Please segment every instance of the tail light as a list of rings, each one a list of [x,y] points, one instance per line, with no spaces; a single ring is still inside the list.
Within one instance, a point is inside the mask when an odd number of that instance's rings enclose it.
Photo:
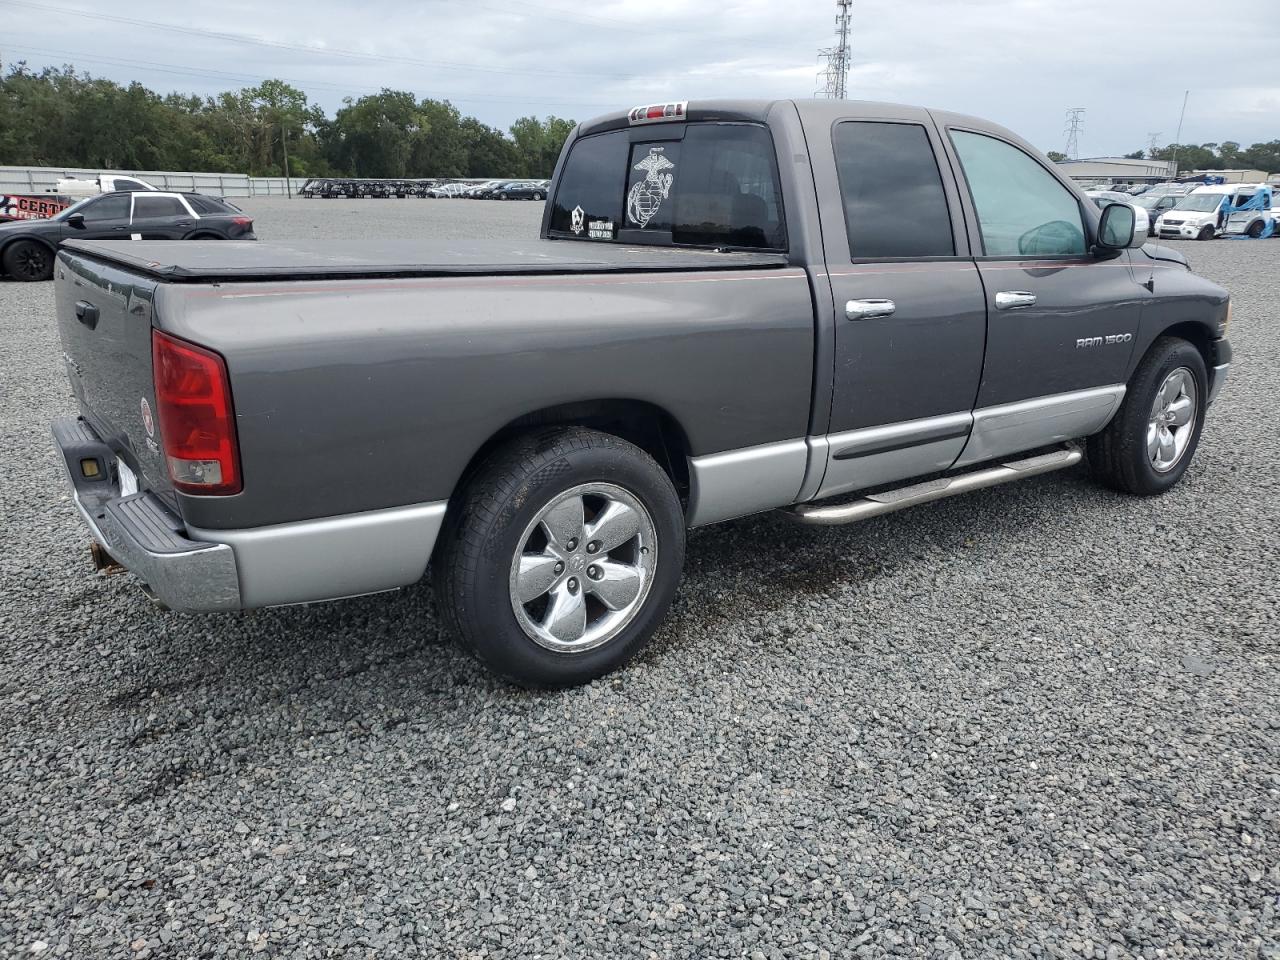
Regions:
[[[161,441],[174,488],[187,493],[224,495],[238,493],[242,489],[234,415],[225,360],[216,353],[158,331],[152,331],[152,357]]]
[[[252,228],[253,220],[246,216],[237,216],[232,218],[232,224],[239,228],[240,232],[249,232]]]

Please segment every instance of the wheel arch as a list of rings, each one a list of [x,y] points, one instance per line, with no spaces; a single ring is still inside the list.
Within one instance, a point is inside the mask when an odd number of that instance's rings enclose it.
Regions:
[[[5,239],[0,245],[0,258],[12,246],[17,243],[25,241],[33,241],[38,243],[45,247],[56,257],[58,250],[58,245],[55,243],[51,243],[46,239],[36,234],[21,234]]]
[[[661,407],[648,401],[624,398],[607,398],[554,405],[531,411],[512,420],[490,435],[471,457],[454,487],[451,502],[459,498],[479,468],[495,450],[519,436],[536,429],[552,426],[576,426],[599,430],[631,442],[652,456],[671,480],[683,506],[687,508],[690,488],[689,463],[690,446],[686,432],[674,416]]]
[[[1201,355],[1211,377],[1214,363],[1214,350],[1213,341],[1218,338],[1208,325],[1195,321],[1184,320],[1172,324],[1158,331],[1142,355],[1135,360],[1135,367],[1161,337],[1176,337],[1191,343]]]

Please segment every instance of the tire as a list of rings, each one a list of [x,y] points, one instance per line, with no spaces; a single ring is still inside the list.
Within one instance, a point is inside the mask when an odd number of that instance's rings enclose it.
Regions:
[[[1199,232],[1196,239],[1200,241],[1206,241],[1214,239],[1216,231],[1212,225],[1205,225]]]
[[[540,192],[535,191],[532,195],[532,199],[535,201],[540,201],[544,198]]]
[[[2,259],[3,271],[15,280],[27,282],[50,280],[53,275],[54,253],[43,244],[33,240],[19,240],[5,248]]]
[[[1087,440],[1087,454],[1093,478],[1118,491],[1144,496],[1160,495],[1178,483],[1196,452],[1203,425],[1208,386],[1205,363],[1199,351],[1191,343],[1176,337],[1160,337],[1147,352],[1131,379],[1121,407],[1107,428]],[[1163,445],[1160,426],[1163,422],[1172,446]],[[1180,373],[1185,388],[1175,391],[1174,377]],[[1174,400],[1173,413],[1161,410],[1167,400]],[[1190,419],[1181,425],[1175,422],[1185,409]],[[1174,418],[1167,421],[1157,420],[1157,414]]]
[[[557,688],[585,683],[621,666],[641,650],[664,618],[680,580],[685,548],[684,514],[670,478],[646,452],[615,436],[579,427],[543,429],[519,438],[489,457],[450,509],[433,564],[434,589],[441,615],[460,642],[494,672],[524,687]],[[520,575],[520,556],[532,561],[528,583]],[[636,533],[611,545],[606,542],[626,533],[634,519]],[[601,523],[607,510],[620,519],[615,525]],[[607,548],[589,537],[601,531]],[[522,585],[531,599],[519,602]],[[554,609],[558,603],[565,613],[558,619]],[[548,531],[561,530],[558,540]]]
[[[1255,239],[1260,238],[1264,229],[1265,225],[1261,219],[1251,224],[1246,234],[1251,238]]]

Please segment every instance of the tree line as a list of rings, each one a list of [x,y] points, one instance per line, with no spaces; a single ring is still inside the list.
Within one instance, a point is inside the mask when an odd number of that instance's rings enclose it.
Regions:
[[[1270,173],[1280,172],[1280,139],[1267,142],[1260,142],[1243,149],[1238,142],[1228,141],[1199,144],[1171,144],[1153,149],[1139,150],[1123,155],[1127,159],[1147,159],[1177,162],[1179,171],[1206,170],[1254,169]],[[1048,151],[1048,157],[1057,162],[1067,160],[1066,155],[1057,151]]]
[[[278,177],[284,173],[286,155],[290,176],[345,176],[379,178],[442,177],[550,177],[561,147],[576,122],[558,117],[522,117],[505,132],[463,114],[447,100],[419,99],[411,92],[384,89],[376,94],[346,99],[331,119],[301,91],[280,80],[206,97],[176,93],[161,95],[134,81],[127,86],[78,72],[71,66],[34,71],[21,62],[12,64],[0,80],[0,164],[144,170],[209,171]]]

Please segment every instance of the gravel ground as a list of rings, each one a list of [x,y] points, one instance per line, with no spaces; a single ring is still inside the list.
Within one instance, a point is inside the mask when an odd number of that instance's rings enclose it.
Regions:
[[[351,602],[203,618],[155,611],[123,576],[96,580],[47,435],[47,420],[72,409],[51,318],[52,285],[0,284],[0,422],[5,550],[0,565],[0,954],[87,957],[399,957],[504,958],[1128,957],[1280,958],[1280,659],[1276,546],[1279,537],[1280,241],[1183,244],[1198,269],[1234,290],[1236,367],[1183,484],[1155,501],[1103,492],[1076,469],[842,529],[811,530],[765,515],[694,533],[685,582],[666,627],[632,667],[588,687],[554,694],[524,693],[496,682],[442,638],[426,587]],[[531,233],[538,205],[447,201],[256,201],[246,202],[264,237]]]

